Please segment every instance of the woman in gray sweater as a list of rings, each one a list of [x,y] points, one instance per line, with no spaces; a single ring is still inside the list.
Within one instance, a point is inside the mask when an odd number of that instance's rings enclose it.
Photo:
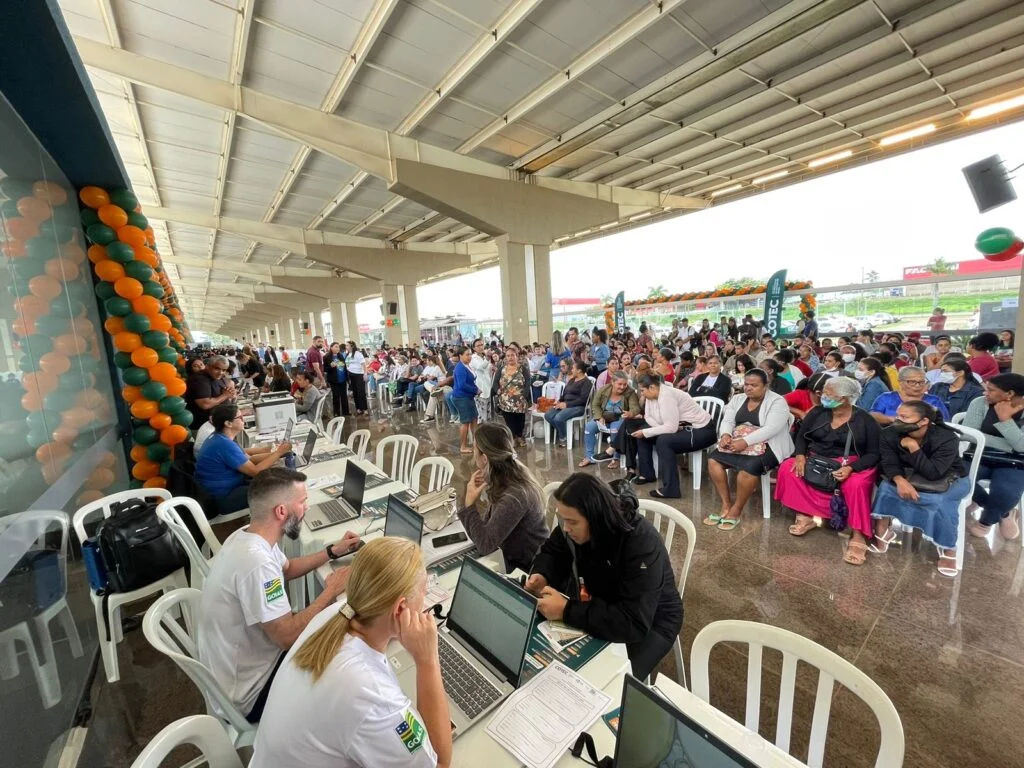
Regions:
[[[542,490],[527,468],[518,460],[511,431],[503,424],[486,422],[478,426],[475,436],[473,453],[476,469],[467,485],[465,503],[458,516],[471,540],[482,555],[501,548],[508,572],[518,567],[528,572],[535,555],[549,534],[544,519],[544,499]]]

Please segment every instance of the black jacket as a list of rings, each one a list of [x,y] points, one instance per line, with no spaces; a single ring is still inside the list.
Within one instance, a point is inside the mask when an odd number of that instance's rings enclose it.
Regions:
[[[850,464],[854,471],[860,471],[874,467],[879,463],[880,457],[879,451],[880,427],[874,419],[867,411],[854,407],[851,419],[836,432],[831,426],[832,413],[829,409],[819,406],[810,410],[805,417],[795,439],[795,455],[802,456],[813,454],[829,458],[838,459],[842,458],[848,428],[852,430],[853,436],[850,453],[859,457]]]
[[[560,401],[565,402],[567,407],[586,407],[593,384],[589,378],[585,377],[577,381],[570,381],[566,383],[561,396]]]
[[[963,477],[969,475],[959,452],[959,437],[955,431],[941,424],[930,425],[921,443],[920,450],[911,453],[900,445],[901,436],[891,429],[882,429],[880,445],[881,455],[881,472],[887,479],[891,480],[898,475],[908,478],[915,472],[929,480],[940,480],[950,476]]]
[[[609,642],[634,643],[644,639],[653,628],[666,637],[676,637],[682,625],[683,609],[668,554],[661,536],[649,521],[638,517],[633,531],[624,535],[613,545],[615,550],[610,560],[600,556],[591,543],[576,545],[567,540],[559,526],[555,528],[534,559],[531,571],[543,575],[550,586],[570,596],[562,621]],[[573,550],[579,576],[590,596],[590,601],[580,602],[578,585],[573,583]]]
[[[732,395],[732,385],[730,376],[724,373],[720,373],[712,386],[705,386],[704,383],[708,376],[705,372],[693,378],[688,387],[687,391],[692,397],[701,396],[709,396],[717,398],[727,403]]]

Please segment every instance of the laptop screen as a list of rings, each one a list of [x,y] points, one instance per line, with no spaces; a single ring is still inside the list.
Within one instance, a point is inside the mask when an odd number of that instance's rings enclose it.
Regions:
[[[282,442],[289,442],[294,428],[295,423],[294,419],[289,418],[284,433]]]
[[[614,762],[615,768],[648,768],[652,766],[699,766],[703,768],[757,768],[756,764],[740,755],[685,715],[658,694],[630,675],[626,675],[625,680]]]
[[[419,544],[421,541],[424,522],[424,518],[407,504],[394,495],[389,495],[384,530],[384,535],[405,538]]]
[[[503,677],[517,687],[536,613],[537,599],[523,590],[515,583],[495,573],[475,560],[464,558],[448,620],[448,627],[497,668]]]
[[[353,461],[346,461],[346,468],[342,494],[342,498],[356,511],[361,511],[364,493],[366,476],[366,472]]]
[[[310,430],[307,436],[302,455],[304,464],[308,464],[313,454],[315,445],[318,436],[314,430]]]

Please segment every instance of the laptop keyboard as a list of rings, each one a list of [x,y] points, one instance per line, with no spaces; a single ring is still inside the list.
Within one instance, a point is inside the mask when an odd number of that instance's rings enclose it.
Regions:
[[[365,482],[365,489],[373,489],[393,482],[391,478],[385,475],[367,474]]]
[[[463,558],[468,558],[472,559],[478,557],[479,553],[475,547],[463,552],[454,554],[436,562],[428,568],[432,572],[441,575],[461,566]]]
[[[495,687],[482,675],[459,653],[448,642],[442,641],[438,645],[443,684],[448,695],[470,719],[474,718],[501,697],[501,691]]]
[[[353,519],[358,516],[353,514],[344,506],[336,500],[329,500],[318,505],[325,518],[331,523],[338,523]]]

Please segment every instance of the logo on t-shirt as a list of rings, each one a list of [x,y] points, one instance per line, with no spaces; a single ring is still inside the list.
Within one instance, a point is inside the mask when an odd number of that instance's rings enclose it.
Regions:
[[[397,734],[409,753],[413,753],[421,747],[424,741],[425,730],[411,711],[406,711],[403,720],[395,729],[396,734]]]
[[[268,604],[276,600],[284,597],[284,592],[282,578],[278,577],[263,583],[265,599]]]

